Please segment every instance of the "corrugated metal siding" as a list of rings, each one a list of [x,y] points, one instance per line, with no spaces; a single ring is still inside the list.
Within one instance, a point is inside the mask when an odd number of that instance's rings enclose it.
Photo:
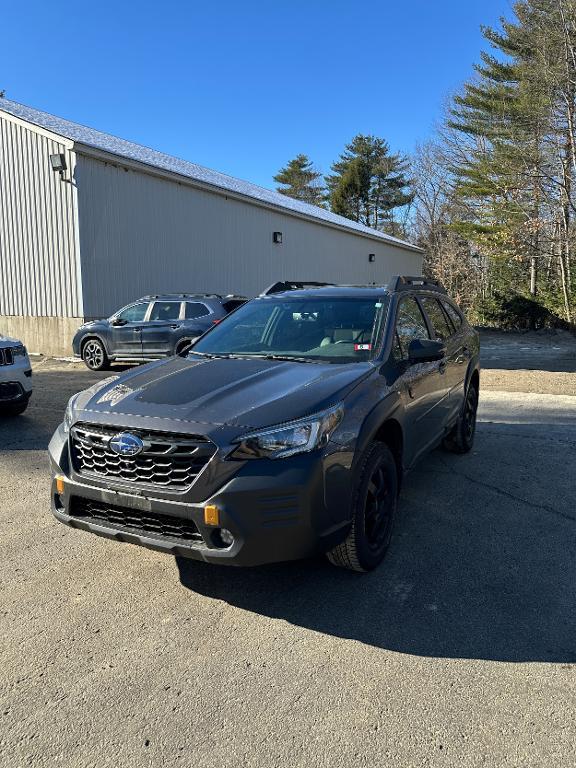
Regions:
[[[87,317],[105,316],[136,297],[155,292],[197,292],[240,293],[253,296],[278,279],[301,279],[359,283],[384,283],[394,274],[421,274],[422,255],[399,247],[236,200],[79,155],[76,173],[78,193],[84,310]],[[283,232],[283,245],[277,245],[271,241],[274,230]],[[369,252],[377,255],[374,264],[368,261]]]
[[[50,132],[74,141],[77,149],[82,145],[117,156],[120,163],[123,159],[136,161],[155,169],[177,174],[226,192],[236,193],[262,203],[287,209],[303,215],[329,222],[352,230],[370,234],[376,238],[398,243],[403,242],[384,233],[369,229],[363,225],[344,218],[329,211],[282,195],[276,191],[263,188],[256,185],[163,153],[61,118],[9,100],[4,98],[0,103],[0,111],[4,111]]]
[[[65,153],[69,172],[73,173],[75,157],[64,145],[16,123],[0,117],[0,315],[80,317],[82,313],[79,276],[77,270],[77,235],[73,184],[63,182],[50,168],[49,154]]]

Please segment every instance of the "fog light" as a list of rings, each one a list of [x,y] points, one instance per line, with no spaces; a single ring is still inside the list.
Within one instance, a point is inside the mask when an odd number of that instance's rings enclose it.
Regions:
[[[60,476],[56,476],[56,490],[59,495],[63,495],[65,490],[65,482],[64,477]]]
[[[219,513],[220,511],[218,507],[214,505],[207,505],[204,509],[204,520],[206,525],[215,526],[219,526]]]
[[[220,537],[223,543],[227,546],[231,546],[234,542],[234,537],[232,533],[227,529],[223,528],[220,532]]]

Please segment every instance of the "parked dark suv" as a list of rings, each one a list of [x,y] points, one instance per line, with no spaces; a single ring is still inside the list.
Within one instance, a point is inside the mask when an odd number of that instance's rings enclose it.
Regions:
[[[305,557],[321,550],[334,564],[365,572],[381,562],[390,540],[400,486],[405,472],[438,443],[459,454],[470,450],[473,444],[479,388],[479,338],[441,286],[418,278],[396,278],[388,288],[279,284],[265,295],[245,304],[195,343],[187,357],[158,362],[102,382],[72,398],[49,447],[52,471],[52,510],[59,521],[100,535],[214,563],[246,565]]]
[[[82,325],[75,335],[72,343],[74,355],[82,358],[90,370],[106,370],[112,361],[148,361],[183,353],[190,345],[192,341],[226,316],[231,311],[246,302],[247,298],[238,296],[222,296],[214,294],[165,294],[144,297],[118,311],[108,319],[92,321]]]

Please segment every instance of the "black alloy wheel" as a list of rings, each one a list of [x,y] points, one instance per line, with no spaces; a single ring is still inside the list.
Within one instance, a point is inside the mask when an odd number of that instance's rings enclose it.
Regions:
[[[382,443],[373,443],[363,456],[358,471],[358,478],[352,502],[352,523],[350,531],[346,539],[327,554],[329,560],[335,565],[357,571],[369,571],[378,566],[383,559],[391,539],[396,513],[399,487],[396,461],[388,446]]]

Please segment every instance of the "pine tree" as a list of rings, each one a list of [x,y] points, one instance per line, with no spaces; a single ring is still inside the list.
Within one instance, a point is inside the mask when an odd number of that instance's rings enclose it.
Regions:
[[[574,204],[574,176],[576,169],[574,118],[576,111],[576,5],[573,0],[520,0],[513,5],[516,18],[512,21],[502,20],[502,31],[484,27],[483,34],[495,53],[482,53],[482,63],[476,67],[476,77],[454,101],[448,128],[455,132],[458,147],[453,168],[458,196],[467,215],[455,224],[458,231],[472,239],[494,266],[494,275],[510,274],[510,291],[522,290],[527,285],[532,296],[537,293],[538,275],[545,271],[545,282],[554,281],[553,261],[557,264],[566,320],[571,318],[570,275]],[[524,265],[525,281],[519,280],[519,265]]]
[[[284,195],[318,206],[324,206],[325,198],[325,191],[320,181],[322,174],[315,170],[311,160],[304,154],[299,154],[293,159],[272,178],[280,185],[276,190]]]
[[[399,154],[391,154],[388,143],[381,138],[359,134],[355,137],[332,167],[333,174],[326,178],[331,208],[334,212],[376,229],[394,228],[393,211],[410,203],[413,198],[410,188],[410,182],[406,175],[408,168],[408,161]]]

